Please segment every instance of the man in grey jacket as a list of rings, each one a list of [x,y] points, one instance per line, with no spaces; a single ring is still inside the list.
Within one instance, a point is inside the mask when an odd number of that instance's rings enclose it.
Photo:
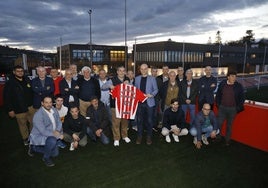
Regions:
[[[41,102],[41,107],[35,114],[33,118],[33,128],[30,134],[30,145],[28,153],[31,156],[33,156],[33,152],[42,153],[43,153],[43,160],[48,167],[54,166],[55,165],[51,159],[51,157],[53,157],[57,156],[59,152],[58,150],[57,143],[58,139],[63,139],[62,126],[62,124],[59,115],[57,111],[52,105],[52,98],[49,96],[45,96]]]

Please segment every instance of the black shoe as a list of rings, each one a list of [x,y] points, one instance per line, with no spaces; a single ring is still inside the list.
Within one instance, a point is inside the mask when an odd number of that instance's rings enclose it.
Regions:
[[[152,144],[152,140],[151,137],[147,137],[146,142],[147,145],[151,145]]]
[[[142,137],[140,136],[139,135],[136,141],[136,144],[139,144],[137,145],[141,144],[142,141]]]
[[[29,145],[28,152],[27,152],[30,157],[33,157],[34,155],[34,153],[32,149],[31,145]]]
[[[42,159],[47,167],[51,167],[55,166],[55,165],[51,159],[49,157],[48,159],[42,158]]]
[[[225,146],[228,146],[226,147],[230,146],[231,142],[230,140],[226,141],[225,142]]]

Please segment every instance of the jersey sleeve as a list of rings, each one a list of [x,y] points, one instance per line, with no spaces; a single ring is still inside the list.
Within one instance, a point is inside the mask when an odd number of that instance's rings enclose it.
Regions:
[[[113,90],[112,89],[110,93],[113,98],[114,98],[118,97],[118,93],[119,91],[120,85],[119,85],[115,86],[115,88]]]
[[[147,98],[145,94],[140,90],[137,88],[136,91],[136,100],[143,103]]]

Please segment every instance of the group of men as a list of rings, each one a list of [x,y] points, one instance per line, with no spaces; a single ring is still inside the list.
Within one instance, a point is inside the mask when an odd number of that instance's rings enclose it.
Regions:
[[[94,141],[100,140],[104,144],[110,144],[110,128],[112,133],[114,147],[119,147],[121,138],[126,143],[132,142],[127,133],[129,126],[136,128],[137,132],[136,144],[141,144],[146,130],[146,144],[151,146],[153,129],[159,129],[167,142],[171,142],[170,134],[175,142],[179,142],[179,136],[187,135],[189,131],[194,137],[194,143],[197,148],[201,148],[202,142],[207,145],[207,137],[215,138],[224,120],[227,119],[227,129],[225,139],[227,145],[230,144],[232,124],[236,114],[243,110],[244,96],[243,86],[236,81],[236,72],[229,71],[226,79],[219,84],[215,101],[214,94],[218,81],[211,74],[211,66],[206,66],[205,71],[206,75],[197,80],[193,79],[193,73],[191,69],[187,70],[184,76],[183,68],[179,67],[177,73],[169,70],[168,66],[163,66],[163,74],[158,76],[156,67],[151,69],[152,75],[149,75],[149,66],[143,63],[140,67],[140,75],[135,77],[132,71],[127,72],[123,66],[117,67],[117,74],[109,79],[105,70],[101,69],[98,76],[93,76],[90,67],[84,66],[79,75],[76,66],[72,64],[65,72],[65,77],[59,76],[57,69],[52,69],[49,77],[44,67],[37,67],[37,77],[30,81],[24,74],[23,66],[14,66],[13,74],[5,85],[4,94],[4,100],[6,108],[10,117],[16,117],[24,144],[29,146],[28,155],[33,156],[35,152],[43,153],[43,160],[47,166],[55,166],[51,158],[57,156],[59,152],[59,147],[64,148],[70,142],[70,151],[87,144],[87,137]],[[214,100],[219,110],[217,119],[213,112]],[[186,122],[186,115],[189,110],[190,117],[190,127]],[[200,112],[196,114],[196,103]]]

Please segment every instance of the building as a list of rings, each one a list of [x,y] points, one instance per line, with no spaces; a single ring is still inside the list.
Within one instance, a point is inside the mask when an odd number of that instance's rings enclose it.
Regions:
[[[120,65],[125,65],[125,46],[117,46],[97,45],[92,45],[92,67],[94,72],[97,73],[100,68],[104,69],[108,72],[112,74],[116,72],[116,68]],[[58,64],[60,64],[59,59],[60,61],[60,54],[61,56],[61,65],[62,66],[58,65],[63,70],[69,67],[70,64],[76,64],[78,68],[80,71],[82,67],[86,65],[91,67],[91,63],[90,58],[91,57],[90,50],[90,45],[86,44],[68,44],[57,48]],[[61,55],[60,52],[60,48],[61,50]]]
[[[28,74],[31,74],[34,69],[38,66],[47,66],[56,67],[56,55],[53,53],[46,53],[30,50],[19,49],[15,48],[11,48],[7,46],[0,46],[0,73],[9,74],[11,73],[13,68],[15,65],[19,65],[23,66],[26,70],[26,73],[28,70]]]
[[[264,54],[266,50],[263,48],[259,48],[237,47],[224,45],[206,44],[202,44],[186,43],[176,42],[169,40],[162,42],[146,43],[133,45],[133,49],[137,51],[132,53],[136,55],[133,62],[135,58],[136,70],[143,63],[147,63],[148,65],[160,68],[164,65],[168,65],[171,69],[180,66],[184,67],[185,69],[192,68],[202,68],[209,65],[217,69],[216,74],[221,74],[219,69],[224,67],[228,69],[233,69],[240,73],[258,72],[263,70],[264,67],[267,72],[267,67],[268,61]]]

